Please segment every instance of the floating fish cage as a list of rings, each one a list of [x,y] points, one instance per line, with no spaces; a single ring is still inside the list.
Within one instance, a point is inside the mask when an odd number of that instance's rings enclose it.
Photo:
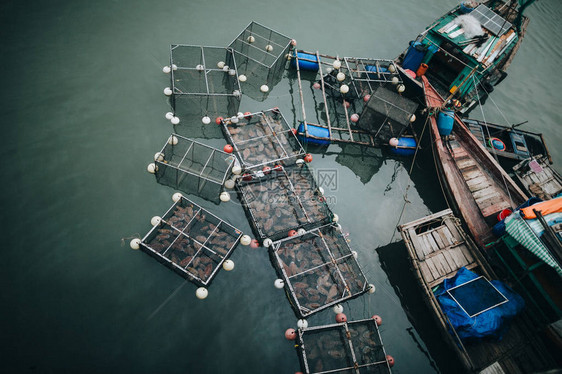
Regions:
[[[155,153],[155,173],[158,183],[174,188],[186,193],[196,195],[213,202],[218,203],[226,178],[229,174],[235,162],[235,156],[177,134],[172,134],[159,153]]]
[[[234,51],[237,61],[239,74],[247,75],[248,83],[244,86],[248,88],[246,94],[253,98],[259,99],[265,96],[257,90],[264,84],[270,88],[280,81],[284,70],[287,59],[286,57],[292,47],[290,38],[256,22],[252,21],[228,46]]]
[[[263,239],[279,240],[288,236],[291,230],[303,229],[308,230],[332,222],[333,215],[317,185],[312,173],[306,165],[285,168],[281,166],[273,169],[267,174],[261,171],[246,174],[236,182],[236,187],[247,215],[257,237]]]
[[[302,318],[344,301],[358,296],[368,291],[368,283],[340,229],[335,224],[330,224],[309,231],[305,234],[287,238],[273,243],[271,251],[273,265],[284,281],[292,305],[297,315]]]
[[[344,62],[345,70],[342,69],[342,72],[350,77],[351,88],[355,91],[355,96],[359,98],[363,98],[367,95],[371,95],[377,88],[383,85],[389,88],[392,84],[397,87],[402,83],[397,67],[392,60],[386,60],[362,58],[358,58],[344,57]]]
[[[266,111],[249,114],[233,123],[231,120],[223,121],[223,131],[227,140],[233,147],[244,169],[254,169],[276,164],[286,166],[295,164],[297,159],[305,155],[305,151],[286,120],[278,108]]]
[[[226,113],[232,115],[237,114],[241,98],[241,90],[239,82],[236,61],[232,49],[221,47],[185,45],[171,45],[170,51],[171,81],[171,105],[174,112],[184,123],[190,120],[197,120],[199,124],[204,116],[214,117]]]
[[[391,373],[390,366],[375,319],[366,319],[323,326],[313,327],[298,330],[296,347],[303,372],[308,374],[319,373]]]
[[[411,123],[415,121],[415,113],[418,107],[418,104],[384,86],[379,86],[376,90],[372,92],[369,100],[365,106],[357,122],[357,127],[363,130],[373,133],[379,138],[386,140],[395,137],[401,136],[405,130]]]
[[[164,215],[142,240],[141,247],[154,257],[197,285],[206,286],[211,282],[220,269],[224,261],[228,258],[238,245],[242,232],[191,201],[182,196]]]

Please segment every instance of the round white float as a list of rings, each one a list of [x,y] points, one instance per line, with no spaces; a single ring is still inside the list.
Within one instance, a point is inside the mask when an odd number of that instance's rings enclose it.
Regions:
[[[158,153],[155,153],[154,158],[155,161],[160,161],[160,162],[164,160],[164,154],[160,152],[156,152]]]
[[[205,115],[202,119],[202,123],[206,125],[209,124],[210,124],[211,120],[210,117],[206,116]]]
[[[241,82],[246,82],[247,78],[246,76],[242,74],[242,76],[241,74],[238,78],[238,80]]]
[[[147,167],[147,171],[152,174],[156,174],[155,173],[158,169],[158,167],[153,163],[149,163]]]
[[[297,322],[297,325],[299,329],[306,329],[308,327],[308,323],[307,320],[303,319],[299,319]]]
[[[264,85],[261,86],[260,89],[261,92],[265,93],[269,91],[269,87],[268,86],[264,84]]]
[[[273,241],[271,239],[267,238],[263,240],[263,246],[267,248],[271,246],[273,243]]]
[[[229,189],[233,189],[235,185],[235,181],[231,179],[227,179],[229,180],[226,180],[224,186]]]
[[[225,65],[226,64],[222,61],[220,61],[217,63],[217,67],[220,69],[224,69],[223,68]]]
[[[242,169],[239,165],[234,165],[232,168],[232,173],[236,175],[239,175],[241,173]]]
[[[171,96],[173,92],[171,88],[170,87],[166,87],[163,91],[166,96]]]
[[[333,307],[333,311],[336,315],[337,314],[343,313],[344,308],[343,307],[341,304],[338,304]]]
[[[179,124],[180,122],[180,121],[179,117],[175,116],[171,119],[171,123],[175,125]]]
[[[227,192],[225,191],[220,194],[220,199],[222,202],[226,202],[230,201],[230,194]]]
[[[171,72],[171,70],[170,66],[164,66],[162,70],[163,72],[167,74]]]
[[[374,294],[376,290],[376,288],[374,284],[369,284],[368,287],[368,291],[370,294]]]
[[[140,247],[141,240],[137,238],[136,238],[130,241],[130,247],[135,250],[138,250]]]
[[[336,77],[339,82],[341,82],[345,80],[345,74],[341,72],[339,72]]]
[[[179,140],[178,139],[177,137],[172,135],[168,140],[168,144],[173,145],[177,145]]]
[[[335,60],[332,65],[334,69],[339,69],[341,66],[341,61],[339,60]]]
[[[165,115],[165,118],[169,120],[171,120],[174,116],[175,115],[171,112],[167,112]]]
[[[340,86],[340,92],[343,94],[345,94],[349,92],[349,86],[348,86],[345,84],[344,84]]]
[[[178,202],[180,201],[183,196],[181,193],[177,192],[172,195],[172,200],[177,203]]]
[[[157,226],[161,221],[162,220],[161,217],[157,216],[155,216],[151,218],[151,222],[150,220],[152,226]]]
[[[240,243],[245,246],[249,245],[251,242],[251,237],[248,235],[243,235],[240,240]]]
[[[223,269],[227,271],[229,271],[233,270],[235,265],[233,261],[229,259],[223,263]]]
[[[202,287],[201,287],[196,290],[196,297],[201,300],[206,298],[208,295],[208,291],[206,288]]]
[[[275,288],[280,289],[282,289],[284,286],[284,281],[281,279],[276,279],[274,283]]]

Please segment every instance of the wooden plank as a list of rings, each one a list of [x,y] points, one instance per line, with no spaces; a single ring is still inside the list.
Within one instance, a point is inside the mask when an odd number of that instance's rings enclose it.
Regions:
[[[413,228],[411,228],[407,230],[411,241],[418,258],[421,261],[425,259],[425,252],[423,249],[424,245],[423,244],[419,239]]]
[[[502,210],[510,207],[510,203],[503,201],[502,202],[492,205],[489,206],[483,209],[481,209],[481,212],[484,217],[488,217]]]
[[[420,263],[419,261],[419,267],[423,277],[426,282],[429,283],[435,280],[435,279],[432,275],[425,261],[421,261]]]
[[[453,239],[452,240],[452,244],[458,243],[464,241],[464,239],[460,233],[454,221],[450,219],[448,220],[444,220],[444,222],[449,232]]]
[[[444,244],[447,246],[451,245],[454,243],[454,239],[449,230],[447,227],[448,226],[441,226],[437,231]]]
[[[480,175],[480,176],[466,180],[467,185],[468,185],[472,192],[473,187],[475,189],[482,185],[485,186],[489,186],[490,182],[488,178],[482,175]]]
[[[437,230],[433,230],[431,233],[432,236],[434,240],[440,249],[444,248],[447,246],[443,240],[443,239]]]
[[[427,258],[427,256],[433,252],[433,251],[430,244],[425,236],[420,236],[420,241],[422,241],[424,245],[423,249],[425,256],[426,260]]]
[[[431,252],[437,251],[441,248],[439,246],[433,238],[434,237],[430,234],[432,233],[426,233],[424,236],[427,243],[428,243],[429,247],[431,250]]]
[[[459,168],[459,169],[463,170],[464,169],[469,169],[477,166],[475,161],[471,158],[467,159],[458,160],[457,164]]]
[[[433,259],[428,259],[424,261],[427,265],[428,268],[431,273],[432,277],[435,279],[440,278],[441,276],[438,270],[433,262]]]
[[[435,257],[437,266],[439,271],[440,271],[442,276],[449,274],[452,270],[444,256],[444,253],[448,252],[446,251],[442,251],[436,256]]]
[[[496,361],[491,365],[486,368],[478,373],[481,374],[505,374],[505,373],[500,364]]]
[[[467,245],[462,245],[458,247],[457,247],[460,252],[460,253],[464,259],[465,260],[460,260],[464,263],[473,263],[476,261],[475,260]]]
[[[481,170],[479,169],[474,170],[468,171],[463,173],[463,176],[465,180],[466,181],[483,176],[483,174]]]
[[[447,263],[448,266],[450,270],[450,272],[458,270],[457,264],[456,263],[452,257],[452,251],[448,250],[443,252],[443,257]]]
[[[499,197],[500,195],[495,186],[488,186],[473,193],[474,198],[477,202],[478,204],[478,201],[482,201],[492,197]]]
[[[400,226],[400,230],[405,230],[410,228],[419,226],[421,224],[426,223],[428,222],[444,216],[451,215],[452,217],[452,213],[451,209],[446,209],[444,210],[425,217],[418,219],[402,225]]]

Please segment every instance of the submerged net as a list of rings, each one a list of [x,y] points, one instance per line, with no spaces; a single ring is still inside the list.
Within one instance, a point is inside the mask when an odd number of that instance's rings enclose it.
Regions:
[[[289,238],[274,242],[272,251],[273,263],[285,282],[292,303],[298,316],[303,318],[319,311],[348,299],[355,297],[367,291],[367,281],[351,251],[347,242],[337,227],[333,225],[327,225],[310,231],[303,235]]]
[[[287,168],[282,167],[274,169],[268,175],[261,172],[253,174],[250,180],[240,179],[237,183],[236,187],[240,195],[243,206],[258,238],[277,240],[288,236],[289,231],[301,228],[307,230],[327,223],[332,221],[333,215],[319,190],[313,175],[306,165]]]
[[[208,285],[219,271],[222,264],[231,254],[238,244],[242,234],[239,230],[184,197],[177,201],[165,214],[158,225],[154,226],[142,240],[141,247],[180,274],[196,284],[204,286]]]
[[[234,54],[231,48],[203,46],[181,45],[171,45],[171,52],[170,63],[177,68],[171,70],[171,86],[172,90],[171,105],[176,116],[180,117],[181,121],[176,127],[182,127],[187,125],[191,122],[200,125],[202,116],[215,117],[227,113],[232,116],[238,112],[241,96],[241,90],[238,80],[238,74]],[[225,67],[219,67],[219,63],[223,63]]]
[[[157,165],[156,176],[157,182],[188,193],[196,195],[213,202],[218,203],[219,199],[226,177],[230,172],[234,163],[234,157],[222,151],[176,134],[172,134],[156,158],[155,164]]]
[[[307,373],[391,373],[390,368],[386,360],[386,355],[376,322],[372,319],[368,319],[325,326],[307,328],[298,330],[298,351],[303,371]]]
[[[233,145],[235,151],[242,165],[246,169],[259,168],[269,164],[290,165],[294,164],[297,158],[303,156],[305,152],[284,117],[278,109],[273,109],[263,112],[253,113],[242,118],[236,124],[229,121],[223,121],[223,130],[228,142]]]

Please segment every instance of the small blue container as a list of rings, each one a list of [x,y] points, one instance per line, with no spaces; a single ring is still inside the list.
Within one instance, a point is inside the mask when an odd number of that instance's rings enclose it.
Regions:
[[[439,132],[440,136],[446,136],[451,134],[453,128],[454,122],[454,111],[450,110],[443,110],[438,114],[437,121],[437,125]]]
[[[403,69],[409,69],[416,72],[420,65],[424,57],[426,52],[426,48],[421,42],[417,42],[411,41],[403,61],[402,66]]]
[[[304,134],[305,130],[304,123],[301,122],[297,130],[299,140],[302,142],[307,142],[311,144],[322,146],[326,146],[330,144],[330,140],[317,139],[313,138],[309,138],[299,134]],[[317,137],[325,138],[330,139],[330,134],[328,129],[323,127],[317,126],[315,125],[307,124],[308,135],[311,135]]]
[[[475,9],[474,8],[468,5],[465,5],[466,1],[465,3],[464,1],[460,3],[460,11],[462,14],[466,14],[471,12]]]
[[[319,68],[317,56],[312,54],[309,54],[301,52],[297,52],[297,55],[299,59],[299,69],[302,70],[314,71],[318,71]],[[296,59],[294,55],[291,61],[291,66],[296,69]],[[312,60],[313,61],[308,61],[308,60]],[[307,59],[305,60],[302,59]]]
[[[372,65],[366,65],[365,67],[366,71],[375,72],[373,73],[369,73],[367,74],[369,78],[375,80],[380,79],[384,76],[381,76],[379,79],[379,75],[377,73],[377,67]],[[387,73],[389,72],[387,68],[381,67],[379,67],[379,73]]]
[[[415,154],[415,150],[417,146],[416,141],[413,137],[399,137],[398,140],[398,145],[395,147],[390,145],[390,152],[396,155],[403,156],[412,156]]]

